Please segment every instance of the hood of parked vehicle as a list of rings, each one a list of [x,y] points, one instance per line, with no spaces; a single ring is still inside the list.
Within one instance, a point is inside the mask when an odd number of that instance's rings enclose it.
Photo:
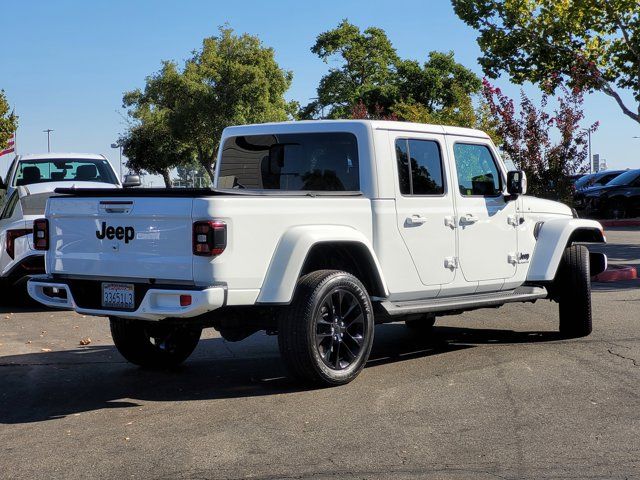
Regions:
[[[602,194],[615,188],[617,187],[615,186],[601,185],[600,186],[596,186],[586,189],[582,192],[584,196],[598,196]]]
[[[571,216],[573,215],[570,207],[562,203],[530,196],[522,196],[521,198],[523,211],[527,213],[536,213],[553,214]]]

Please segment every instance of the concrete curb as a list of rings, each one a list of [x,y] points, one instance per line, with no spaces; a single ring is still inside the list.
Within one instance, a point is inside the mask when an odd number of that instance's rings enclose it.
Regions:
[[[615,282],[629,280],[633,280],[638,278],[636,268],[631,266],[619,265],[609,265],[607,270],[597,275],[592,277],[592,282]]]
[[[601,220],[599,221],[603,227],[625,227],[640,226],[640,219],[619,219],[617,220]]]

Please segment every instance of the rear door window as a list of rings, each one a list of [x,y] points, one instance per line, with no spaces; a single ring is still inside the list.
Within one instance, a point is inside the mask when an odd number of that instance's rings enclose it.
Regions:
[[[445,190],[442,166],[442,158],[438,142],[431,140],[409,139],[397,139],[395,143],[397,164],[400,190],[403,195],[443,195]]]

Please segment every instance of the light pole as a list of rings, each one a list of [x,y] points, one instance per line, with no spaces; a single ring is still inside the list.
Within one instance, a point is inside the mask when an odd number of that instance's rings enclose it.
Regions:
[[[123,178],[122,173],[122,144],[120,140],[118,142],[114,143],[111,144],[111,148],[115,149],[116,148],[120,149],[119,150],[119,168],[120,180],[122,181]]]
[[[593,161],[592,157],[591,136],[591,129],[584,129],[582,130],[587,131],[588,135],[588,150],[589,160],[590,170],[590,174],[593,173]]]
[[[50,153],[50,133],[54,131],[55,130],[50,129],[46,129],[42,131],[45,133],[47,133],[47,139],[48,153]]]

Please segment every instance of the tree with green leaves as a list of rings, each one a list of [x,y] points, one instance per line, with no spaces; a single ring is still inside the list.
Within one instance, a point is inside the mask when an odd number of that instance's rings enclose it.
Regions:
[[[6,149],[8,141],[17,129],[18,125],[18,117],[10,109],[9,104],[6,98],[4,90],[0,90],[0,150]]]
[[[395,65],[398,59],[396,52],[383,29],[370,27],[363,31],[345,19],[334,29],[321,33],[310,50],[326,63],[338,58],[342,65],[330,69],[328,74],[321,78],[317,91],[317,99],[306,106],[301,113],[302,118],[313,118],[327,107],[326,118],[347,118],[351,108],[361,100],[368,106],[378,105],[389,108],[397,94],[393,80]]]
[[[565,85],[576,91],[600,91],[612,97],[626,116],[640,123],[640,0],[533,0],[523,1],[501,0],[451,0],[456,13],[466,23],[479,31],[478,43],[483,53],[480,63],[488,77],[495,78],[505,71],[517,85],[527,81],[537,84],[546,92],[553,93],[558,86]],[[629,104],[620,92],[631,91],[635,104]]]
[[[320,116],[331,118],[359,118],[390,119],[425,122],[444,123],[472,127],[479,126],[472,96],[480,91],[481,81],[473,72],[455,61],[453,52],[444,53],[432,51],[425,62],[400,58],[383,29],[370,27],[363,31],[344,19],[336,28],[320,34],[311,50],[323,60],[338,63],[321,79],[317,92],[317,98],[301,111],[301,118],[316,118]]]
[[[402,101],[422,105],[431,113],[454,107],[467,100],[471,95],[480,91],[481,87],[481,81],[476,74],[456,61],[452,51],[447,53],[431,51],[427,60],[422,64],[414,60],[401,60],[396,63],[396,83],[399,97]]]
[[[273,49],[263,46],[259,38],[247,34],[236,35],[231,28],[221,27],[218,35],[204,39],[201,49],[192,54],[181,69],[175,62],[164,62],[160,71],[146,79],[146,88],[125,93],[123,103],[132,121],[128,130],[123,137],[124,151],[128,158],[130,168],[162,173],[168,183],[169,169],[195,161],[213,178],[216,151],[223,129],[230,125],[286,120],[297,109],[297,105],[285,101],[284,94],[291,84],[292,74],[280,68],[275,60]]]
[[[202,187],[209,187],[211,183],[208,174],[201,165],[194,161],[188,164],[184,164],[176,166],[176,177],[172,179],[172,183],[178,183],[182,186],[190,187],[192,186],[197,188]]]

